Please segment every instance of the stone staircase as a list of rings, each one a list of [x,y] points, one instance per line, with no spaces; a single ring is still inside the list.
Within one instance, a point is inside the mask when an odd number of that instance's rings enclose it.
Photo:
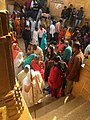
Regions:
[[[33,118],[34,118],[34,110],[36,110],[36,120],[90,120],[90,102],[79,96],[80,97],[73,98],[75,97],[71,97],[67,102],[67,103],[64,104],[65,97],[62,97],[58,99],[56,99],[52,97],[48,97],[44,98],[44,99],[41,104],[39,104],[35,105],[30,108],[30,112]]]

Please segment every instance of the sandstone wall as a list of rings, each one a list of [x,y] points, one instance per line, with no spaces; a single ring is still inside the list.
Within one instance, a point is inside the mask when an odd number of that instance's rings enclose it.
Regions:
[[[77,8],[83,7],[84,8],[85,16],[86,19],[90,19],[90,0],[69,0],[69,3],[71,3]]]
[[[5,0],[0,0],[0,10],[5,10],[6,9],[6,5]]]
[[[16,0],[17,3],[21,4],[22,6],[26,0]],[[7,3],[13,4],[15,1],[15,0],[6,0]]]
[[[65,5],[67,6],[69,2],[69,0],[62,0],[66,2],[61,3],[59,2],[55,2],[55,0],[50,0],[50,4],[48,5],[50,5],[50,9],[51,15],[60,17],[61,13],[62,10]]]
[[[74,85],[73,92],[72,92],[74,96],[80,96],[80,95],[89,100],[90,100],[90,55],[89,58],[84,68],[83,67],[80,73],[80,77],[79,82],[75,83]]]
[[[55,3],[55,0],[50,0],[50,10],[52,15],[56,16],[60,16],[61,11],[63,8],[63,6],[67,5],[67,7],[70,3],[74,4],[72,5],[78,9],[81,7],[84,7],[85,14],[85,18],[88,19],[90,19],[90,11],[89,13],[90,9],[90,0],[63,0],[64,2],[64,4],[58,5],[60,2],[58,3],[59,2]],[[57,1],[58,1],[59,0],[57,0]]]

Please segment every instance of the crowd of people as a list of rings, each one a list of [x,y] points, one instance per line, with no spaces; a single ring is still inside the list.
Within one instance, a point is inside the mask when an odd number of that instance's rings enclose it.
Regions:
[[[81,8],[78,10],[76,8],[75,9],[71,3],[69,7],[65,6],[64,7],[64,8],[61,13],[61,16],[64,21],[64,26],[66,26],[70,24],[71,27],[75,27],[80,25],[84,17],[84,12],[83,7],[79,7]],[[68,23],[68,21],[69,21],[69,22]]]
[[[76,13],[76,9],[72,7],[74,6],[72,4],[67,8],[65,5],[64,8],[61,13],[61,17],[59,21],[56,21],[55,18],[51,17],[50,20],[49,33],[48,35],[48,31],[42,24],[42,15],[41,17],[42,10],[43,9],[39,8],[37,13],[33,12],[32,12],[34,4],[38,7],[37,3],[38,4],[36,0],[32,0],[28,7],[24,6],[22,10],[23,12],[22,17],[19,19],[15,13],[14,11],[10,18],[10,27],[12,32],[11,36],[12,42],[12,49],[14,62],[15,76],[17,78],[20,85],[22,89],[22,93],[29,108],[33,102],[38,103],[42,97],[44,92],[46,91],[53,97],[59,98],[59,97],[71,94],[73,83],[79,81],[79,75],[81,67],[81,66],[88,57],[90,53],[90,27],[88,22],[87,22],[82,26],[80,26],[81,20],[82,20],[84,15],[82,6]],[[19,35],[21,34],[24,41],[25,47],[25,52],[24,52],[19,48],[18,41],[18,35]],[[33,13],[33,15],[32,16],[27,13],[28,9],[30,14]],[[48,83],[48,85],[46,89],[45,84]],[[28,14],[24,14],[24,12],[26,13]],[[23,10],[25,9],[26,11]]]

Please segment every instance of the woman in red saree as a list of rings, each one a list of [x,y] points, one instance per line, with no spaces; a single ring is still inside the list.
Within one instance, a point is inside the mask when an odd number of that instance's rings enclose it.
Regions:
[[[63,38],[64,40],[65,34],[65,28],[63,27],[60,32],[58,38],[58,44],[59,44],[61,39]]]
[[[64,78],[64,74],[61,69],[58,68],[58,66],[59,58],[55,58],[54,62],[55,60],[55,62],[54,66],[51,68],[48,80],[48,83],[50,87],[50,91],[51,95],[56,97],[57,98],[61,96],[62,85],[63,83]]]
[[[58,51],[60,54],[61,56],[63,54],[65,45],[64,42],[64,40],[62,38],[59,42],[58,47]]]

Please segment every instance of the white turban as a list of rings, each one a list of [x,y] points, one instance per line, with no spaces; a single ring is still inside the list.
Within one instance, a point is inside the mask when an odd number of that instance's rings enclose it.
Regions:
[[[30,72],[30,65],[25,65],[24,69],[25,68],[28,68]]]

